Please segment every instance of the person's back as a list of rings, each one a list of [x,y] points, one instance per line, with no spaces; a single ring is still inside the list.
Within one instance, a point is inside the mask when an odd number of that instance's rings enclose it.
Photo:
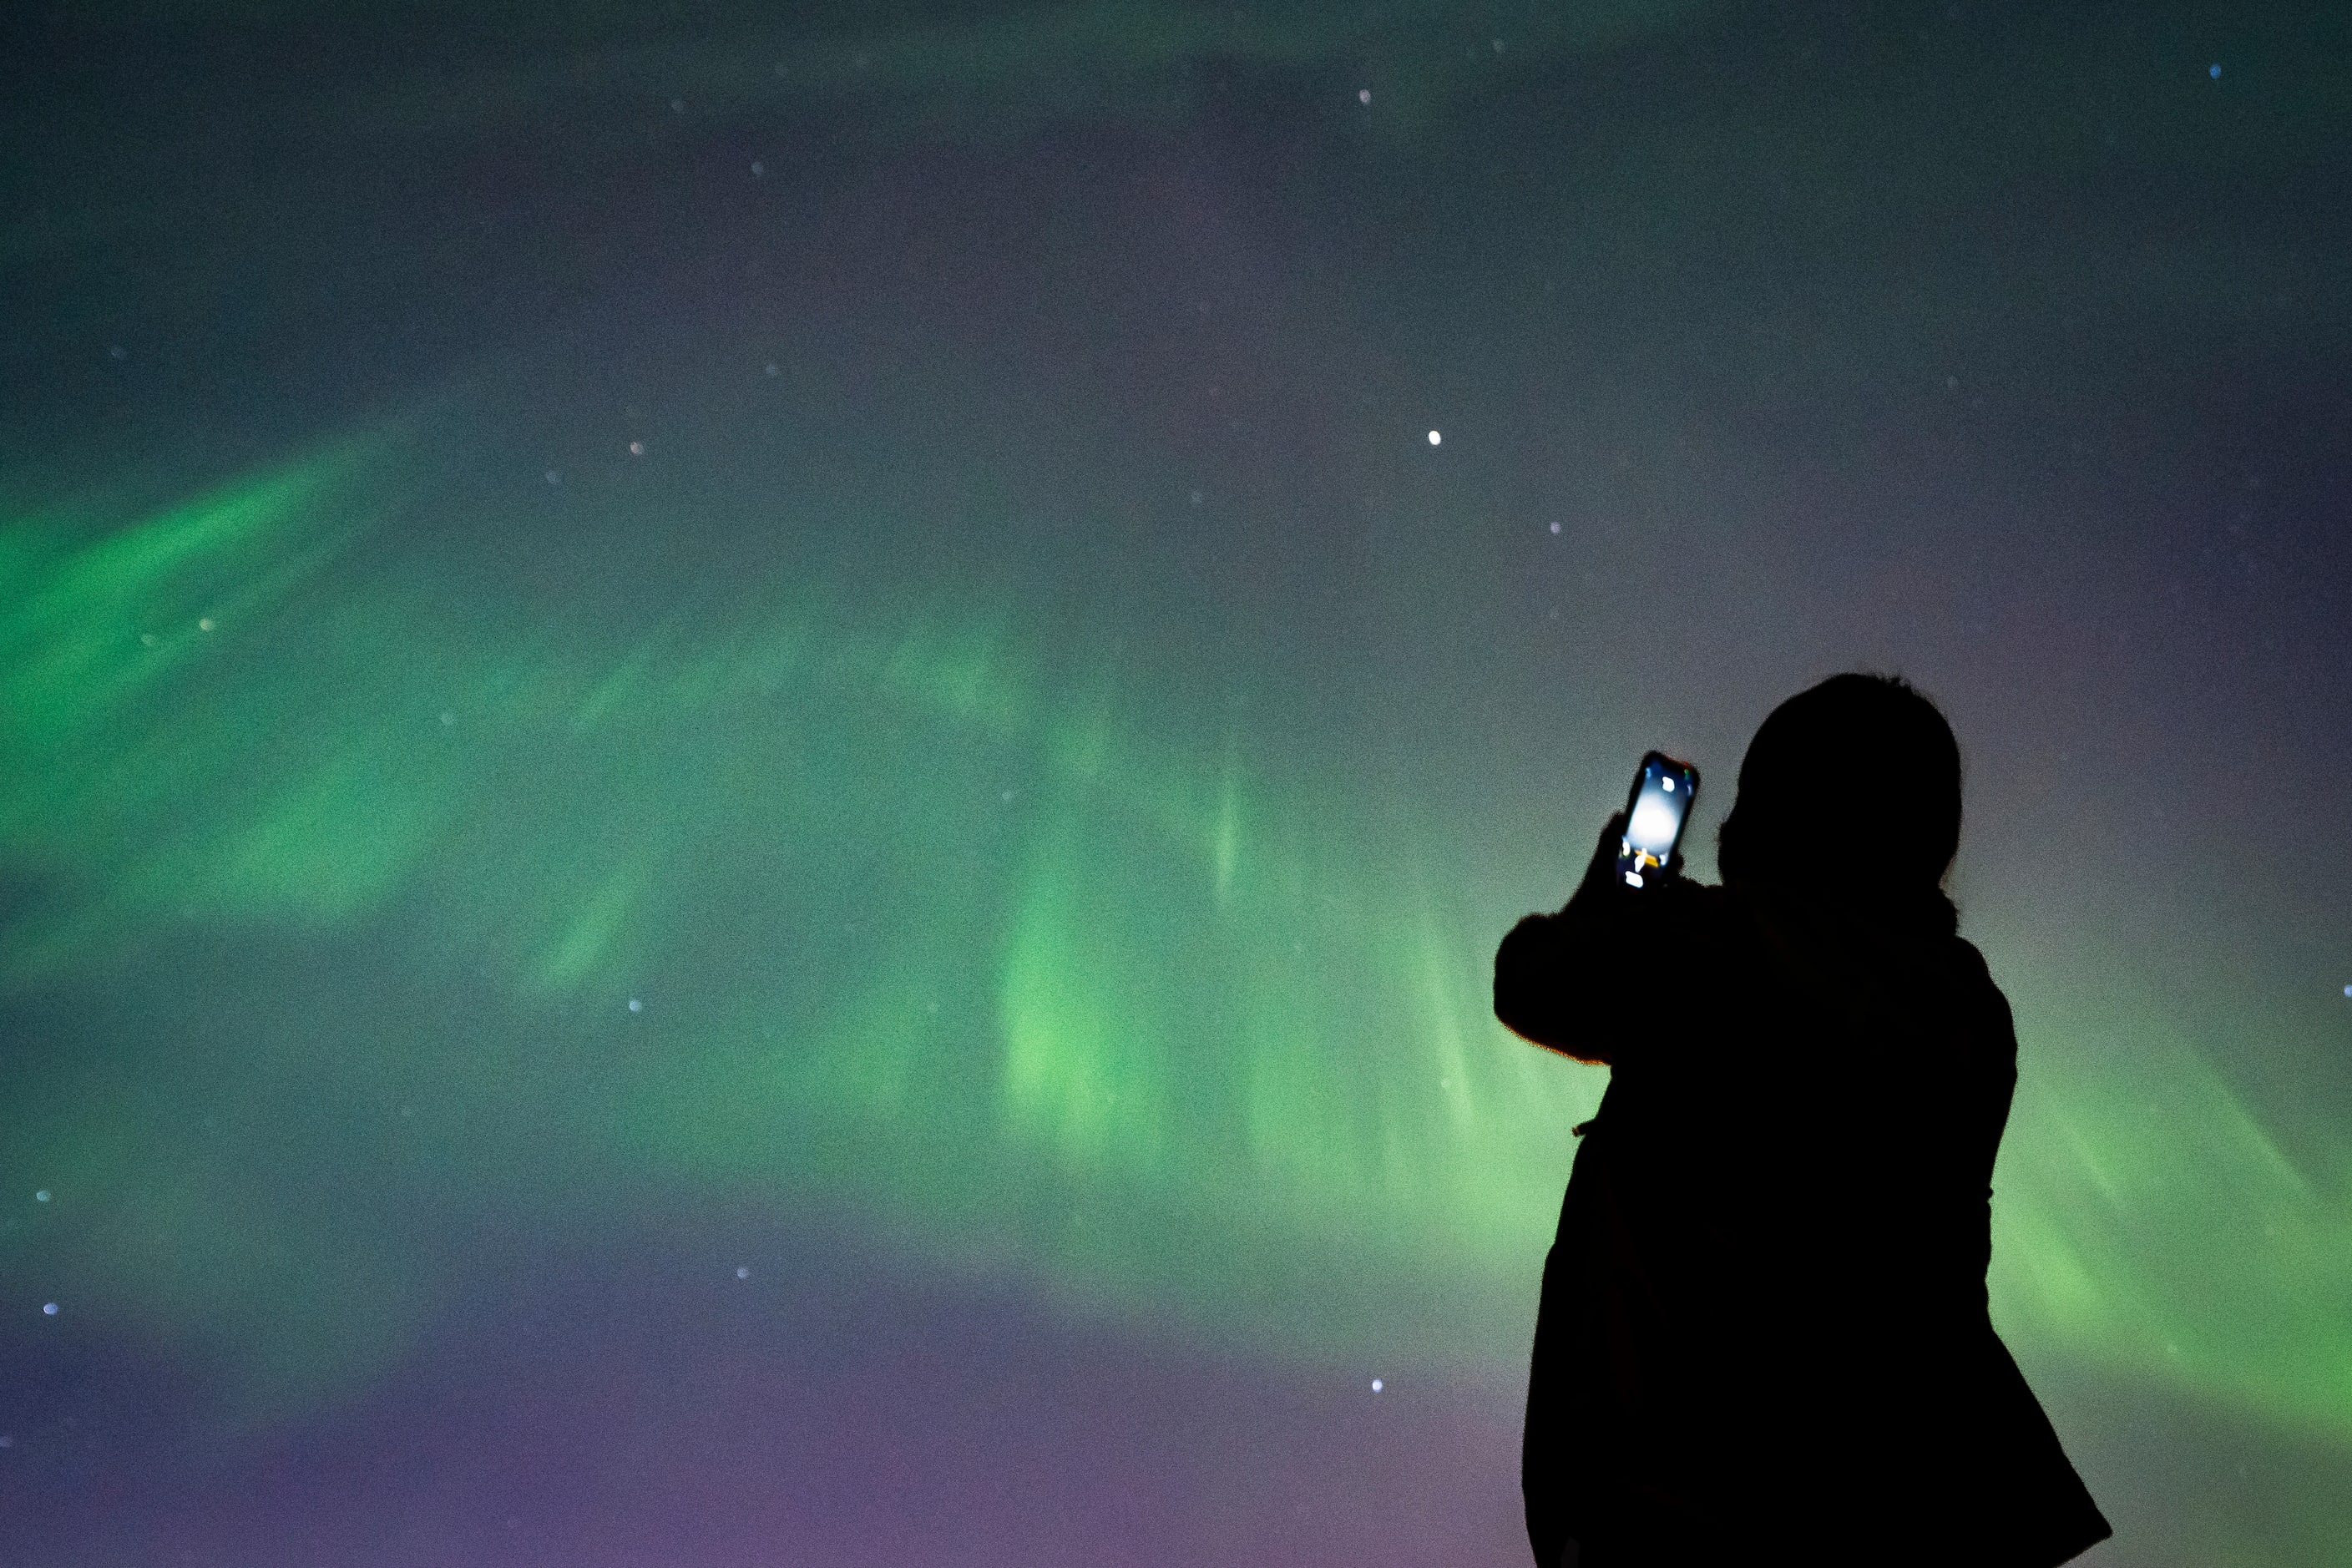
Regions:
[[[1613,876],[1614,821],[1581,889],[1560,913],[1522,921],[1496,954],[1496,1010],[1506,1024],[1535,1042],[1613,1068],[1609,1091],[1580,1147],[1545,1279],[1529,1390],[1524,1478],[1531,1542],[1546,1568],[1572,1545],[1582,1567],[1720,1560],[1771,1548],[1806,1562],[2056,1564],[2108,1533],[1986,1316],[1990,1177],[2014,1079],[2015,1045],[2006,1005],[1937,887],[1958,840],[1958,760],[1939,714],[1900,683],[1843,676],[1782,705],[1751,745],[1722,847],[1726,886],[1624,889]],[[1877,769],[1890,797],[1827,832],[1818,813],[1857,758]],[[1820,863],[1821,847],[1857,842],[1879,853],[1877,864]]]

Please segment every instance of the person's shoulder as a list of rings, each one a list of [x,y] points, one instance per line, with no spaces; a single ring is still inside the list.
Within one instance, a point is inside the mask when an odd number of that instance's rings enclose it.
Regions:
[[[1954,967],[1989,984],[1993,983],[1990,964],[1979,948],[1970,940],[1955,932],[1946,942],[1944,949]]]
[[[2005,1003],[2005,998],[1981,950],[1969,939],[1954,933],[1940,944],[1948,967],[1954,976],[1969,989],[1984,993]]]
[[[2012,1058],[2016,1049],[2013,1016],[2008,999],[1995,980],[1984,954],[1970,940],[1954,933],[1944,945],[1947,967],[1962,1003],[1961,1015],[1975,1019],[1978,1031],[1989,1040],[1999,1042]]]

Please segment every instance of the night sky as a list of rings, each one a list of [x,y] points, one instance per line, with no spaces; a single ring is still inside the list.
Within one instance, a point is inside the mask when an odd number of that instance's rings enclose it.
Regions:
[[[2352,1548],[2352,23],[2340,7],[1753,3],[667,5],[93,0],[11,6],[0,49],[0,1564],[1518,1565],[1517,1431],[1538,1276],[1574,1143],[1607,1079],[1508,1037],[1488,1010],[1492,951],[1517,917],[1560,903],[1646,749],[1692,758],[1706,776],[1688,860],[1706,879],[1743,747],[1774,702],[1840,668],[1898,670],[1946,707],[1968,769],[1955,900],[2018,1016],[2021,1083],[1995,1181],[1992,1312],[2117,1534],[2083,1561],[2116,1568],[2321,1568]]]

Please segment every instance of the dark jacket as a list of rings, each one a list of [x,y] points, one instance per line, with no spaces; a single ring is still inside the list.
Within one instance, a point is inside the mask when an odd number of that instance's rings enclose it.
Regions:
[[[1530,1541],[1541,1568],[1554,1568],[1570,1537],[1581,1542],[1584,1567],[1775,1558],[1815,1564],[1886,1563],[2049,1568],[2110,1533],[1987,1316],[1990,1177],[2015,1079],[2016,1046],[2008,1005],[1939,893],[1844,912],[1759,889],[1671,883],[1638,893],[1596,874],[1561,912],[1523,920],[1497,952],[1494,999],[1501,1021],[1529,1040],[1613,1069],[1599,1113],[1580,1142],[1543,1283],[1527,1411],[1522,1474]]]

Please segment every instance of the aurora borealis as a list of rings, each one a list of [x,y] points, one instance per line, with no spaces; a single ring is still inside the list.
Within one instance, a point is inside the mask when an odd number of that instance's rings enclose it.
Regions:
[[[0,478],[0,1563],[1518,1563],[1517,1403],[1538,1281],[1573,1141],[1606,1078],[1515,1042],[1487,1012],[1492,948],[1520,913],[1558,905],[1645,749],[1692,758],[1709,780],[1685,851],[1704,878],[1747,736],[1775,700],[1837,668],[1899,668],[1947,707],[1969,768],[1956,900],[2018,1015],[2022,1080],[1996,1181],[1993,1313],[2117,1532],[2086,1563],[2323,1565],[2352,1532],[2352,297],[2340,156],[2352,110],[2352,32],[2325,13],[1740,6],[820,7],[798,16],[184,5],[41,7],[6,73]]]

